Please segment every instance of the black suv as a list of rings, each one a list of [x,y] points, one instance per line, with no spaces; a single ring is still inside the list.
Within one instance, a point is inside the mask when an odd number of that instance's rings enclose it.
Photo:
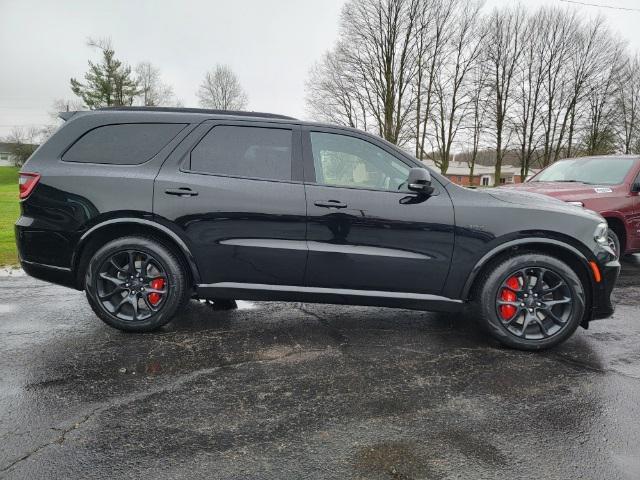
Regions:
[[[614,310],[609,297],[621,267],[607,243],[607,225],[599,214],[544,196],[503,190],[471,190],[456,186],[395,146],[356,129],[304,122],[278,115],[187,109],[120,108],[67,114],[67,123],[28,160],[20,176],[21,215],[15,227],[22,267],[29,275],[85,291],[92,309],[107,324],[126,331],[150,331],[167,323],[190,298],[297,301],[349,304],[460,312],[470,303],[479,322],[503,344],[522,349],[541,349],[560,343],[591,320],[610,316]]]

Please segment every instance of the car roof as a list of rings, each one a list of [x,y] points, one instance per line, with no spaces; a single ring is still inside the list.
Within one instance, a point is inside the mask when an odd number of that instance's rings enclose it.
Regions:
[[[264,118],[290,120],[298,120],[292,117],[278,114],[261,112],[247,111],[240,111],[213,109],[193,108],[169,107],[154,107],[133,106],[129,107],[103,107],[94,111],[127,112],[139,112],[160,113],[173,113],[196,114],[200,114],[208,116],[222,116]]]
[[[239,111],[196,108],[166,107],[118,106],[116,107],[104,107],[92,110],[60,112],[59,117],[66,121],[82,116],[97,115],[109,116],[108,122],[151,122],[155,121],[178,122],[188,122],[193,123],[208,120],[216,120],[220,119],[254,121],[266,120],[272,123],[282,123],[321,128],[330,128],[373,137],[378,141],[386,144],[404,154],[409,155],[397,146],[380,137],[359,129],[341,125],[322,122],[304,121],[289,116],[271,113],[248,111]]]
[[[332,124],[322,122],[304,121],[290,116],[272,113],[249,111],[240,111],[196,108],[164,107],[121,106],[115,107],[104,107],[92,110],[60,112],[59,116],[64,120],[69,120],[75,116],[94,115],[110,115],[110,122],[118,116],[131,121],[139,121],[155,119],[169,121],[174,121],[180,118],[184,121],[196,122],[209,119],[250,120],[267,120],[271,122],[310,126],[325,128],[333,128],[364,134],[369,133],[358,129],[342,125]]]

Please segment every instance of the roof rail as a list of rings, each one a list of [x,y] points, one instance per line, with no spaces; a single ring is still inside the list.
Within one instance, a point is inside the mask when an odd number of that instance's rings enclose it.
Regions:
[[[118,106],[116,107],[104,107],[95,109],[99,111],[123,111],[146,112],[162,112],[185,113],[196,113],[218,115],[240,116],[266,118],[290,120],[298,120],[293,117],[270,113],[246,111],[220,110],[212,109],[190,108],[168,107],[155,107],[133,106]]]

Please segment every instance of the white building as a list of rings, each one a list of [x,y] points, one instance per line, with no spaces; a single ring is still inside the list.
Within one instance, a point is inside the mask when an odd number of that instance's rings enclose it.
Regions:
[[[8,143],[4,143],[0,142],[0,166],[12,166],[15,164],[13,160],[13,156],[11,153],[12,144]]]

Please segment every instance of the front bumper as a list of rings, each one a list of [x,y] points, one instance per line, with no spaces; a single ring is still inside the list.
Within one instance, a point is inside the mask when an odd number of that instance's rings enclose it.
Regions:
[[[621,267],[620,262],[615,258],[608,257],[602,261],[598,261],[598,265],[601,273],[601,282],[595,283],[594,294],[592,305],[591,319],[594,320],[609,318],[614,313],[615,307],[611,299],[611,295],[617,281]]]

